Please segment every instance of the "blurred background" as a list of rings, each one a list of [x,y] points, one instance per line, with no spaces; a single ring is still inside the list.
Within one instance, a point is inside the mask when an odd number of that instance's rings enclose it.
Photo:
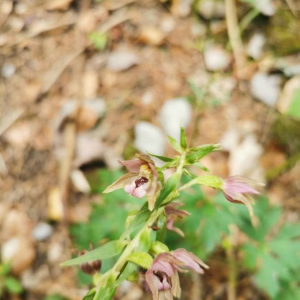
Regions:
[[[185,239],[169,231],[166,241],[171,249],[184,247],[200,256],[210,267],[203,276],[188,274],[181,277],[183,292],[182,299],[191,300],[300,300],[300,220],[300,18],[300,4],[297,0],[22,0],[0,0],[0,239],[1,251],[0,274],[0,298],[4,300],[81,300],[90,287],[92,278],[74,268],[60,268],[59,263],[71,257],[74,252],[89,248],[89,243],[96,247],[111,239],[117,239],[122,232],[128,212],[140,206],[142,201],[119,191],[103,196],[100,192],[123,173],[117,161],[121,158],[130,159],[135,153],[148,151],[160,155],[175,155],[167,142],[166,134],[178,138],[180,124],[185,127],[190,145],[221,143],[224,150],[202,159],[203,167],[224,178],[230,175],[242,175],[267,183],[262,196],[255,201],[256,225],[252,227],[245,207],[226,203],[224,197],[214,191],[195,188],[183,194],[181,200],[192,215],[176,223],[186,234]],[[115,299],[129,300],[152,299],[138,284],[126,282],[119,288]],[[103,272],[114,262],[104,261]]]

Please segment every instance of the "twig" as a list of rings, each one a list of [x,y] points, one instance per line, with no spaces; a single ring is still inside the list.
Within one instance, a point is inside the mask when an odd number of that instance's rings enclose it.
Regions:
[[[64,222],[66,226],[68,223],[68,206],[69,184],[69,180],[71,169],[75,151],[76,131],[76,126],[75,122],[70,122],[65,125],[63,135],[64,138],[65,154],[61,162],[60,167],[59,182],[60,198],[63,204],[64,214]]]
[[[0,136],[11,126],[12,126],[13,123],[19,119],[24,112],[25,111],[25,107],[24,109],[17,109],[9,112],[4,116],[1,117],[0,124]]]
[[[299,16],[298,15],[298,10],[296,6],[296,5],[293,0],[286,0],[287,4],[295,17]]]
[[[236,7],[235,0],[225,0],[226,10],[226,18],[228,34],[234,57],[236,65],[236,70],[237,76],[240,80],[242,77],[243,72],[245,69],[246,60],[245,56],[242,41],[240,36],[239,23],[238,23]]]

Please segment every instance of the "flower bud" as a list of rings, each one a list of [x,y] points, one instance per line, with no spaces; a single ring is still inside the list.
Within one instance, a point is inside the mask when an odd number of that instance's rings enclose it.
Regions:
[[[150,252],[156,255],[157,255],[164,252],[169,252],[169,248],[164,244],[158,241],[154,241],[151,245],[150,250]]]
[[[96,261],[92,261],[84,263],[81,264],[80,267],[83,272],[89,275],[93,275],[100,272],[102,263],[101,260],[94,260]],[[88,252],[85,250],[86,251],[82,251],[79,256],[83,255]]]

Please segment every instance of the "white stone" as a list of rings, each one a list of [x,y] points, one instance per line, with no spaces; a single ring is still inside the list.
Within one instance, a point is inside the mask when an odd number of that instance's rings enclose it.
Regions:
[[[209,71],[222,71],[229,67],[230,61],[230,56],[221,46],[215,45],[211,45],[207,47],[206,48],[204,52],[204,59],[206,67]]]
[[[1,70],[1,73],[4,78],[11,78],[15,73],[16,69],[14,65],[10,64],[4,64]]]
[[[129,50],[118,50],[110,54],[108,58],[107,64],[107,68],[113,71],[118,72],[126,70],[135,65],[139,63],[139,59],[137,55],[133,52]]]
[[[184,98],[176,98],[168,100],[164,103],[160,111],[159,116],[159,120],[167,135],[169,135],[179,141],[180,137],[180,126],[186,128],[191,120],[192,116],[192,108],[190,103]]]
[[[276,8],[275,10],[275,5],[273,1],[274,0],[255,0],[254,3],[255,7],[263,14],[269,16],[271,16],[275,14]]]
[[[205,18],[209,20],[216,18],[224,18],[225,16],[225,5],[224,1],[214,0],[201,0],[203,1],[199,1],[198,10],[199,13]]]
[[[148,122],[147,122],[142,121],[137,123],[134,130],[135,132],[135,139],[134,144],[137,149],[142,152],[145,153],[147,152],[159,155],[163,155],[165,150],[165,137],[161,129],[156,126],[155,126]]]
[[[20,240],[19,238],[13,238],[4,243],[1,249],[1,258],[3,262],[5,262],[9,261],[14,258],[18,251],[19,250]]]
[[[256,73],[252,78],[250,83],[252,96],[261,101],[267,105],[273,107],[276,103],[280,94],[281,87],[280,89],[281,78],[277,75],[270,75],[263,73]]]
[[[46,223],[40,223],[33,229],[32,234],[33,238],[36,240],[41,241],[45,240],[50,237],[53,232],[53,227]]]
[[[257,60],[261,58],[263,52],[262,51],[266,41],[265,36],[261,33],[255,33],[251,38],[248,44],[247,50],[247,54],[254,59]]]

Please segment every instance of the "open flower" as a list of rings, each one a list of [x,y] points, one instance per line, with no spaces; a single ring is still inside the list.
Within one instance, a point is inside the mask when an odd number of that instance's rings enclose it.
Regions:
[[[162,292],[167,300],[173,300],[173,296],[179,298],[181,294],[181,291],[179,279],[178,272],[185,272],[184,268],[185,269],[189,269],[199,273],[204,273],[200,266],[207,268],[207,266],[197,257],[193,254],[189,252],[184,249],[178,249],[174,251],[169,253],[162,253],[156,256],[153,262],[151,267],[147,271],[145,275],[146,282],[151,290],[153,296],[153,300],[159,300],[159,294]]]
[[[145,196],[147,197],[149,210],[154,210],[155,201],[160,190],[161,186],[158,180],[158,173],[155,167],[154,163],[148,155],[139,155],[138,159],[123,161],[118,161],[123,165],[124,165],[129,172],[120,178],[115,182],[106,188],[104,193],[108,193],[120,188],[124,188],[125,192],[133,196],[141,199]]]
[[[251,203],[253,203],[253,198],[252,200],[251,195],[256,195],[260,194],[254,187],[258,185],[262,185],[262,184],[250,179],[242,177],[243,176],[232,176],[228,178],[223,182],[222,190],[226,199],[231,202],[236,203],[240,203],[244,204],[247,208],[251,217],[253,216],[253,209]]]
[[[177,208],[184,205],[183,203],[179,203],[173,202],[167,205],[166,204],[165,210],[167,217],[167,229],[171,231],[173,231],[184,237],[184,233],[180,229],[173,226],[176,217],[181,218],[182,218],[191,214],[190,213],[184,210],[181,210]]]

